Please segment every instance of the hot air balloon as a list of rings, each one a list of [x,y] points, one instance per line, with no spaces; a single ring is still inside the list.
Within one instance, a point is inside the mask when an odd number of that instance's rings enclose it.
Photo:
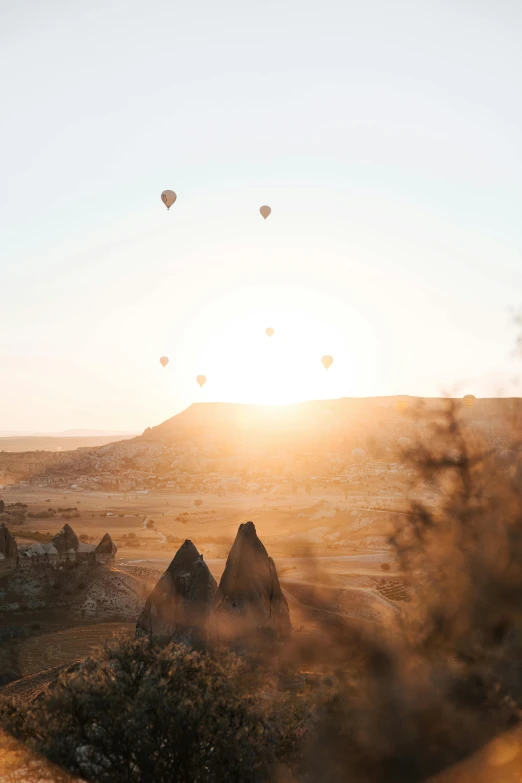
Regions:
[[[267,217],[271,214],[271,209],[269,206],[265,205],[260,207],[260,213],[266,221]]]
[[[169,361],[168,357],[164,356],[163,355],[160,359],[160,362],[163,367],[165,367],[169,362]]]
[[[399,437],[397,442],[400,447],[406,448],[410,444],[410,440],[408,437],[402,436],[403,437]]]
[[[198,375],[196,378],[196,380],[200,387],[201,387],[205,384],[207,380],[206,376],[202,375]]]
[[[329,355],[325,355],[321,358],[321,362],[327,371],[332,364],[333,362],[333,357]]]
[[[177,198],[176,193],[171,190],[166,190],[161,193],[161,198],[168,210],[174,204]]]
[[[472,409],[476,401],[476,397],[472,394],[468,394],[463,397],[463,402],[466,408]]]
[[[365,451],[361,448],[354,448],[351,453],[352,457],[357,460],[361,460],[366,456]]]
[[[272,337],[274,333],[274,329],[269,327],[265,329],[265,332],[268,337]]]

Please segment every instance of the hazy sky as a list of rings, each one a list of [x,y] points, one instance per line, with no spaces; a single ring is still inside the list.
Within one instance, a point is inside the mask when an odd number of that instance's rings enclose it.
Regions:
[[[441,0],[434,2],[387,0],[141,1],[4,0],[0,5],[0,429],[55,430],[84,427],[139,430],[159,422],[198,400],[265,401],[396,393],[437,394],[446,389],[487,394],[519,392],[510,309],[522,307],[522,4],[517,0]],[[168,213],[159,197],[165,187],[177,191],[177,202]],[[326,373],[319,362],[322,354],[333,353],[336,362]],[[257,211],[265,202],[274,210],[266,222]],[[199,372],[210,379],[201,391],[194,380]],[[263,333],[267,325],[277,329],[271,341]],[[158,362],[164,353],[171,358],[166,370]]]

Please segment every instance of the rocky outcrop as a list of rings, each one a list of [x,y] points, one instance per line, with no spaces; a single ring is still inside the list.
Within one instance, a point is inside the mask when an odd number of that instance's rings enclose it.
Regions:
[[[100,542],[95,549],[95,555],[101,555],[110,556],[114,557],[117,551],[117,547],[114,543],[109,533],[106,533],[103,537]]]
[[[58,553],[63,553],[72,551],[77,552],[80,544],[79,540],[74,531],[69,524],[66,523],[62,529],[55,535],[51,541]]]
[[[227,560],[226,566],[218,589],[215,581],[203,559],[191,541],[185,541],[149,597],[137,622],[136,636],[147,635],[152,638],[161,638],[191,644],[197,641],[208,641],[212,638],[231,643],[240,648],[264,641],[282,641],[291,633],[291,624],[288,605],[279,583],[275,565],[258,537],[253,522],[241,524]]]
[[[264,546],[258,537],[254,523],[250,521],[240,525],[237,535],[227,560],[226,566],[219,585],[217,612],[220,636],[245,637],[259,631],[281,640],[288,636],[291,631],[291,621],[287,602],[280,586],[274,562],[268,555]]]
[[[16,560],[18,556],[18,549],[16,541],[13,537],[4,523],[0,524],[0,559],[12,560]]]
[[[191,541],[186,540],[177,552],[168,568],[147,600],[136,626],[136,636],[148,635],[153,638],[162,638],[190,644],[207,640],[210,631],[209,624],[215,602],[217,585],[205,562]]]

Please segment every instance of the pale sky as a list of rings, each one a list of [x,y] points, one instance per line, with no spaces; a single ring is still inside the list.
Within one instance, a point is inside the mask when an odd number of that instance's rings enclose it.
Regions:
[[[158,423],[198,400],[274,402],[327,397],[393,394],[436,395],[446,390],[486,395],[519,393],[510,310],[522,308],[522,4],[517,0],[395,0],[247,0],[137,1],[0,0],[0,429],[49,431],[79,428],[138,430]],[[168,213],[159,197],[165,188],[176,190],[178,200]],[[322,354],[333,354],[335,362],[327,373],[320,364]],[[273,208],[266,222],[257,212],[263,203]],[[202,391],[194,381],[197,373],[209,377]],[[270,341],[263,333],[268,325],[277,331]],[[165,370],[158,361],[163,354],[171,359]]]

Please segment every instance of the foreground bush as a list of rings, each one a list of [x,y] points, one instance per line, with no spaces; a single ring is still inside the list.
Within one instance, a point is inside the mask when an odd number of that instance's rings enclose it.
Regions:
[[[147,641],[122,642],[108,649],[100,659],[88,661],[81,671],[63,676],[54,688],[43,695],[26,710],[7,705],[1,707],[3,724],[33,749],[85,779],[113,783],[151,782],[207,783],[272,780],[275,734],[270,723],[257,707],[253,698],[243,691],[242,663],[227,653],[218,661],[209,655],[190,651],[184,647],[153,648]]]

